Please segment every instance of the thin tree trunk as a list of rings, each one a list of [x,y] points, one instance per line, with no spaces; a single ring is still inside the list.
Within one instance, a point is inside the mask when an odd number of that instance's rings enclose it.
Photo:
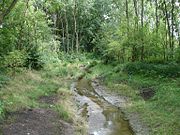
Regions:
[[[66,42],[67,44],[66,49],[69,54],[69,48],[70,50],[69,46],[69,42],[70,44],[69,39],[69,26],[67,16],[67,12],[66,14],[67,10],[66,8],[65,15],[66,29]]]
[[[141,61],[145,60],[144,59],[144,29],[143,31],[144,27],[144,0],[141,0],[141,22],[142,36],[142,40],[141,38],[142,42],[141,53]]]
[[[169,42],[170,50],[172,47],[171,42],[172,44],[171,39],[171,29],[168,15],[167,6],[165,0],[164,0],[165,12],[164,11],[165,15],[165,16],[167,24],[168,32]]]
[[[77,29],[77,22],[76,18],[77,10],[77,5],[76,0],[74,0],[74,9],[73,13],[74,25],[74,29],[76,44],[76,53],[80,52],[79,51],[79,37]]]
[[[10,5],[7,9],[8,10],[4,11],[1,15],[0,13],[0,26],[2,24],[4,19],[11,11],[15,6],[17,4],[18,0],[13,0]]]
[[[126,13],[127,25],[127,35],[128,37],[129,29],[129,9],[128,0],[126,0]]]
[[[71,42],[71,51],[73,54],[74,50],[74,42],[75,34],[73,32]]]
[[[173,59],[174,51],[174,10],[175,0],[172,0],[171,3],[172,8],[171,13],[171,31],[172,29],[171,36],[171,42],[172,40],[171,47],[171,56]]]
[[[165,43],[166,47],[165,45],[166,53],[167,53],[168,49],[168,33],[166,28],[167,24],[167,20],[165,18],[165,25],[166,37],[166,42],[165,40],[166,45]],[[166,59],[168,62],[169,57],[168,54],[166,54]]]
[[[137,2],[136,0],[133,0],[134,4],[135,17],[135,24],[138,31],[138,22],[139,18],[138,15]]]
[[[124,1],[126,2],[126,13],[127,27],[127,34],[126,32],[127,35],[127,39],[129,36],[129,25],[130,27],[129,22],[129,9],[128,0]],[[124,45],[123,47],[123,51],[122,49],[123,53],[123,57],[122,55],[123,63],[125,61],[125,57],[126,51]]]
[[[138,16],[137,4],[137,0],[133,0],[134,4],[135,18],[135,32],[138,31],[139,27],[138,24],[139,17]],[[137,53],[136,55],[137,51],[136,53],[137,50],[135,45],[133,45],[132,48],[132,62],[136,61],[137,59]]]
[[[65,52],[66,51],[65,42],[65,31],[63,19],[63,14],[61,20],[62,36],[62,41],[63,51]]]
[[[158,0],[155,0],[155,4],[156,8],[155,12],[156,20],[156,34],[158,34],[159,24],[158,9]]]
[[[178,24],[174,25],[176,26],[176,30],[178,38],[178,43],[180,48],[180,29],[178,28]]]

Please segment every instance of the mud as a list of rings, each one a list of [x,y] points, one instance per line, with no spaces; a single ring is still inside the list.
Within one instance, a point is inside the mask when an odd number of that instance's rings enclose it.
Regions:
[[[155,90],[152,88],[141,88],[140,90],[140,94],[139,94],[144,100],[148,100],[152,98],[155,94]]]
[[[113,105],[104,100],[102,97],[97,94],[91,84],[91,81],[84,79],[80,80],[79,80],[77,84],[74,87],[75,96],[77,101],[79,105],[79,115],[81,115],[87,118],[88,126],[88,131],[89,135],[133,135],[133,133],[130,126],[129,125],[127,120],[125,120],[123,115],[119,109]]]
[[[54,94],[55,95],[47,96],[43,96],[39,98],[39,103],[46,104],[50,104],[51,105],[56,103],[59,99],[59,97],[58,96]]]
[[[127,107],[132,104],[131,103],[130,99],[129,99],[126,97],[117,95],[116,93],[108,92],[107,88],[100,84],[99,80],[93,80],[92,83],[92,85],[96,93],[102,98],[113,105],[119,108],[120,108],[120,109],[123,113],[125,117],[129,122],[130,126],[132,129],[135,135],[149,135],[149,129],[140,119],[139,115],[136,113],[131,113],[126,111],[126,107]],[[119,135],[121,135],[120,133]]]
[[[3,135],[73,135],[74,133],[74,129],[72,125],[62,120],[56,112],[50,109],[39,108],[37,109],[30,109],[12,113],[9,114],[7,119],[5,120],[4,124],[0,126],[2,134]],[[57,96],[53,96],[55,95],[48,97],[48,96],[40,98],[40,102],[43,103],[50,104],[54,104],[57,100]]]

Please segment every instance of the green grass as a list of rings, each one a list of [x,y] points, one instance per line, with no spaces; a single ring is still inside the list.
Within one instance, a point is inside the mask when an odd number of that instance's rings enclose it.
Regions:
[[[63,105],[56,105],[55,107],[54,105],[54,110],[57,111],[61,119],[62,119],[69,122],[72,121],[70,117],[68,112]]]
[[[152,135],[176,135],[180,133],[179,128],[180,130],[180,116],[179,118],[180,110],[180,78],[165,78],[161,76],[154,76],[139,74],[128,74],[124,72],[123,73],[123,69],[124,65],[118,65],[116,66],[99,64],[91,69],[93,71],[91,75],[87,75],[90,77],[96,77],[101,76],[104,84],[108,87],[110,91],[115,92],[118,94],[123,95],[128,97],[132,100],[132,104],[128,109],[129,112],[138,112],[140,115],[141,120],[146,123],[150,127]],[[145,101],[139,96],[140,90],[143,88],[151,88],[155,90],[156,92],[154,96],[149,100]]]
[[[129,97],[132,101],[132,105],[127,108],[127,111],[132,112],[138,112],[140,115],[142,121],[146,123],[150,127],[152,135],[175,135],[179,134],[180,124],[180,118],[179,116],[180,112],[179,108],[180,104],[180,78],[175,77],[171,78],[164,77],[147,74],[141,74],[137,73],[131,74],[127,72],[124,72],[124,67],[126,67],[126,64],[121,65],[105,65],[91,58],[87,58],[83,55],[78,57],[74,56],[68,56],[68,60],[60,60],[57,62],[50,62],[46,64],[43,70],[39,71],[33,71],[25,70],[18,73],[14,77],[9,77],[5,74],[0,76],[0,117],[3,117],[7,112],[18,111],[25,108],[30,108],[49,107],[49,106],[40,104],[38,101],[39,97],[43,96],[47,96],[55,93],[60,96],[60,100],[54,105],[51,108],[58,112],[59,116],[63,119],[69,122],[73,122],[75,112],[72,109],[72,105],[73,101],[71,101],[70,85],[72,81],[82,74],[82,72],[79,67],[83,65],[90,68],[90,72],[85,77],[92,78],[101,77],[104,83],[112,92],[116,92],[117,94]],[[139,95],[139,93],[142,88],[153,88],[156,92],[154,97],[149,100],[145,101]]]
[[[37,99],[41,96],[49,95],[57,91],[59,86],[59,85],[55,83],[54,84],[52,80],[48,78],[44,79],[41,76],[41,74],[35,71],[25,71],[19,75],[15,76],[11,81],[9,81],[8,85],[6,85],[1,89],[0,94],[4,104],[4,111],[10,112],[11,111],[16,111],[20,110],[24,108],[34,108],[39,106]]]
[[[44,106],[39,103],[38,99],[42,96],[47,96],[51,95],[55,93],[61,96],[60,100],[61,99],[65,101],[62,103],[60,102],[53,107],[54,111],[55,109],[63,119],[70,121],[71,113],[67,108],[68,107],[64,107],[64,102],[71,99],[71,96],[69,92],[70,90],[70,85],[73,79],[77,77],[81,74],[81,70],[79,68],[80,64],[81,65],[89,66],[89,62],[84,55],[77,57],[76,58],[74,54],[74,57],[70,58],[67,59],[69,60],[60,60],[52,61],[48,62],[45,66],[41,71],[21,70],[21,72],[18,72],[12,76],[13,75],[7,76],[8,73],[2,72],[0,75],[0,118],[3,118],[5,116],[6,112],[13,112],[21,110],[25,108],[38,108]],[[65,105],[68,106],[68,103]]]

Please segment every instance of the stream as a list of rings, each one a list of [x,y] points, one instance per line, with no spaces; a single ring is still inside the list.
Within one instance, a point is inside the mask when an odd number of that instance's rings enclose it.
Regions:
[[[106,101],[100,96],[97,94],[92,86],[91,81],[84,78],[77,82],[74,89],[76,101],[77,101],[79,106],[79,110],[78,114],[86,118],[86,119],[88,123],[88,134],[91,135],[133,135],[133,132],[130,126],[129,125],[128,121],[125,120],[123,115],[121,111],[116,107],[110,103]]]

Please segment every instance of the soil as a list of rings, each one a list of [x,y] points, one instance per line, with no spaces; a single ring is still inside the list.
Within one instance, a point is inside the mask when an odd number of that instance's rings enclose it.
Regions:
[[[54,94],[55,95],[47,96],[43,96],[39,98],[39,103],[46,104],[51,104],[51,105],[56,103],[59,99],[59,97],[58,96]]]
[[[1,127],[2,131],[2,135],[73,135],[74,130],[72,124],[70,124],[62,120],[56,112],[50,109],[40,108],[36,109],[30,109],[9,114],[7,119]],[[57,101],[57,96],[53,96],[42,97],[39,99],[40,103],[53,104]]]
[[[140,91],[140,95],[144,100],[148,100],[152,98],[155,94],[155,90],[151,88],[142,88]]]

